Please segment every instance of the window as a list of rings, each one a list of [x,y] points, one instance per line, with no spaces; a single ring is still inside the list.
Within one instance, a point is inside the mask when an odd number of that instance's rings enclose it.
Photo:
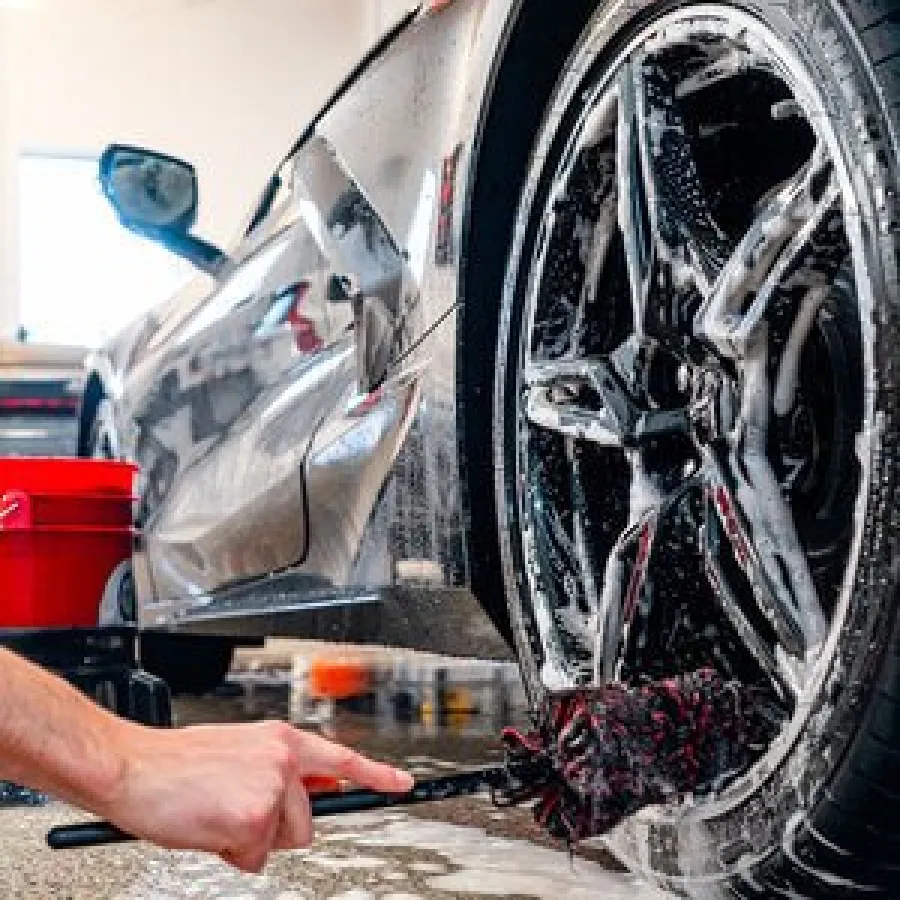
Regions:
[[[174,294],[191,272],[190,266],[156,244],[124,231],[99,189],[96,159],[37,155],[23,155],[19,162],[20,234],[20,318],[31,342],[59,343],[89,347],[98,346],[147,309]]]

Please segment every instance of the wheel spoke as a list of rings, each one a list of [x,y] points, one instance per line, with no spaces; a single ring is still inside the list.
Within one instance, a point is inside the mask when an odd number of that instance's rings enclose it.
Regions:
[[[744,439],[738,452],[716,448],[704,448],[704,467],[707,474],[709,495],[737,563],[746,575],[760,610],[773,627],[783,647],[802,661],[821,644],[828,630],[807,561],[797,535],[792,515],[765,454],[757,452],[751,439]]]
[[[714,512],[711,516],[707,508],[707,521],[701,528],[700,540],[703,556],[704,569],[716,600],[731,624],[743,646],[747,649],[784,700],[795,700],[799,692],[798,681],[795,673],[789,666],[785,657],[777,655],[770,644],[750,621],[741,606],[738,591],[730,582],[721,558],[724,547],[728,540],[719,517]],[[711,504],[713,498],[707,497],[707,507]]]
[[[609,254],[617,230],[617,204],[613,193],[607,202],[603,202],[602,207],[595,220],[586,219],[587,234],[581,239],[585,269],[582,291],[573,321],[571,348],[576,349],[583,335],[588,313],[605,299],[598,294],[601,290],[601,276],[608,263]],[[615,126],[617,111],[617,100],[612,92],[605,94],[586,124],[583,146],[592,147],[605,140]],[[609,156],[613,156],[615,149],[611,146]]]
[[[627,453],[631,476],[628,524],[616,541],[607,560],[597,615],[597,635],[594,660],[594,676],[597,683],[617,679],[622,658],[621,649],[627,642],[639,600],[646,586],[647,573],[664,502],[656,483],[645,468],[639,452],[634,450]],[[634,561],[629,570],[628,555],[634,548]]]
[[[638,88],[635,83],[637,79],[642,93],[638,66],[627,63],[618,82],[618,119],[616,139],[617,158],[616,167],[618,186],[618,218],[624,246],[632,310],[632,320],[635,334],[642,337],[644,329],[647,289],[649,277],[649,239],[646,233],[642,207],[646,207],[653,223],[653,213],[650,200],[646,195],[643,160],[648,152],[640,148],[639,141],[645,133],[639,124]]]
[[[729,358],[736,358],[758,330],[779,287],[783,286],[789,274],[825,217],[837,204],[840,194],[830,158],[823,146],[819,145],[808,162],[798,174],[768,199],[717,278],[696,317],[695,333]]]
[[[591,555],[587,507],[581,461],[573,438],[566,438],[566,457],[569,463],[571,476],[570,482],[573,510],[573,544],[589,619],[593,619],[599,607],[598,581]]]
[[[655,270],[664,265],[676,291],[692,285],[705,293],[709,290],[710,283],[732,252],[732,244],[714,220],[702,185],[681,109],[672,84],[662,78],[652,59],[626,65],[618,83],[619,108],[617,167],[619,182],[619,219],[625,243],[636,330],[646,328],[647,305]]]
[[[801,304],[782,353],[773,393],[773,409],[777,416],[787,416],[795,402],[800,376],[800,369],[802,353],[821,307],[827,300],[831,292],[831,285],[811,287],[806,293]]]

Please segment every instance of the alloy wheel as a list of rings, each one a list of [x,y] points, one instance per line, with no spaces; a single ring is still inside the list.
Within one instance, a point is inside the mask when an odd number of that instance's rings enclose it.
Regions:
[[[516,377],[498,376],[498,407],[506,412],[498,449],[498,487],[513,509],[522,589],[530,597],[530,636],[541,692],[611,680],[638,681],[708,666],[769,689],[787,725],[825,665],[853,569],[866,476],[860,461],[867,412],[868,291],[854,196],[840,162],[839,143],[808,82],[767,30],[724,7],[707,7],[649,26],[574,104],[549,114],[556,127],[532,207],[532,234],[518,315],[505,355]]]

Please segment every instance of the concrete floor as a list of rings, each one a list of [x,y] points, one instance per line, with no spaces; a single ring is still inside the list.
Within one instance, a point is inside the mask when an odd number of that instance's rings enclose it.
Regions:
[[[660,900],[664,895],[624,872],[601,847],[582,847],[574,858],[536,830],[528,810],[497,810],[485,795],[411,809],[319,819],[316,844],[310,850],[277,854],[261,876],[244,876],[209,855],[166,852],[141,843],[83,851],[50,852],[43,841],[49,826],[84,817],[56,802],[40,808],[0,809],[0,898],[65,898],[71,900],[167,900],[177,898],[216,898],[220,900],[377,900],[497,897],[581,900]],[[444,727],[420,723],[402,725],[378,717],[341,713],[321,726],[326,734],[409,768],[419,775],[446,773],[499,758],[494,725],[476,716],[463,717]],[[291,688],[274,682],[267,667],[251,698],[237,690],[211,697],[176,701],[178,723],[242,720],[271,717],[290,718]]]
[[[0,896],[7,898],[67,898],[71,900],[167,900],[171,898],[216,898],[220,900],[292,900],[298,898],[341,900],[413,900],[417,898],[455,898],[498,897],[585,900],[656,900],[664,896],[625,873],[613,871],[600,852],[597,859],[570,858],[567,852],[542,846],[533,839],[530,822],[521,814],[494,811],[486,799],[447,802],[438,814],[426,816],[402,812],[360,814],[320,821],[315,845],[309,850],[276,854],[261,876],[242,875],[209,855],[193,853],[169,853],[141,844],[54,853],[43,847],[43,836],[48,826],[80,817],[57,803],[37,810],[4,810],[0,814]]]

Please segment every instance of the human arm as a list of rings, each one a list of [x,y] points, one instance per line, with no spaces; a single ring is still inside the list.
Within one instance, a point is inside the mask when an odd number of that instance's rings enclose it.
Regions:
[[[336,776],[376,790],[400,792],[410,789],[413,780],[407,774],[281,722],[166,729],[150,728],[116,718],[60,679],[5,650],[0,650],[0,777],[40,789],[109,820],[130,833],[170,848],[208,850],[244,870],[259,871],[271,850],[307,846],[313,837],[309,801],[301,779],[310,775]]]

